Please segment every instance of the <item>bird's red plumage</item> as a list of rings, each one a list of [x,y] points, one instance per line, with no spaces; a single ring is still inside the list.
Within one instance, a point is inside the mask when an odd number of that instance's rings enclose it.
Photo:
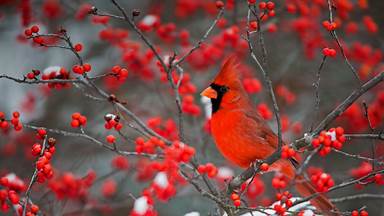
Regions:
[[[225,86],[229,89],[221,98],[219,109],[212,115],[211,124],[211,129],[212,135],[218,148],[225,158],[237,165],[244,168],[248,167],[258,159],[262,160],[274,153],[277,148],[278,142],[278,138],[265,121],[256,111],[242,85],[237,68],[237,63],[235,57],[231,57],[227,59],[218,75],[216,77],[213,82],[216,85]],[[284,159],[280,159],[271,166],[272,170],[278,171],[284,174],[291,179],[295,178],[295,168],[289,160]],[[335,208],[323,194],[310,201],[322,211],[329,211]],[[297,191],[303,196],[308,196],[316,192],[310,183],[301,179],[301,183],[296,184]],[[332,215],[339,215],[337,214],[329,214]]]

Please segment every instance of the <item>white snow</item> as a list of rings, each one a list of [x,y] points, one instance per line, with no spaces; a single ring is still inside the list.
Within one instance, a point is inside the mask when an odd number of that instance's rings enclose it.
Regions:
[[[146,25],[150,26],[154,24],[158,19],[158,17],[154,15],[147,15],[143,18],[142,22]]]
[[[199,212],[193,211],[195,212],[190,212],[185,214],[184,216],[200,216]]]
[[[201,103],[203,104],[205,116],[206,116],[206,119],[210,119],[212,115],[212,104],[210,98],[203,96],[201,96]]]
[[[52,72],[56,72],[56,73],[60,71],[61,67],[59,66],[50,66],[46,68],[45,68],[43,72],[43,74],[50,74]]]
[[[24,181],[19,178],[15,173],[10,173],[5,176],[8,180],[10,182],[11,182],[16,185],[22,186],[24,185]]]
[[[157,174],[154,179],[154,183],[160,187],[162,188],[166,188],[168,185],[169,184],[167,176],[165,172],[161,172],[157,173]]]
[[[114,120],[116,117],[116,115],[109,113],[105,115],[106,117]]]
[[[330,136],[332,141],[335,141],[336,139],[336,132],[334,131],[332,132],[326,132],[326,135]]]
[[[308,200],[307,202],[301,203],[291,208],[289,208],[289,211],[296,212],[300,211],[302,209],[306,208],[306,210],[304,212],[304,216],[322,216],[317,214],[310,210],[312,209],[314,210],[316,208],[312,206]],[[257,211],[255,211],[251,213],[250,212],[240,215],[241,216],[265,216],[274,215],[275,213],[275,211],[271,209],[268,209],[264,211],[265,213]],[[298,197],[293,197],[290,200],[294,201],[298,200],[302,199]],[[274,202],[270,207],[272,208],[274,205],[280,203],[278,202]],[[227,216],[226,212],[223,216]],[[293,215],[288,213],[285,215]]]
[[[144,214],[148,211],[149,207],[147,198],[144,196],[141,197],[135,200],[134,206],[133,210],[138,214]]]
[[[234,176],[234,172],[231,168],[227,167],[219,167],[217,176],[218,178],[222,178],[225,179],[230,178]]]

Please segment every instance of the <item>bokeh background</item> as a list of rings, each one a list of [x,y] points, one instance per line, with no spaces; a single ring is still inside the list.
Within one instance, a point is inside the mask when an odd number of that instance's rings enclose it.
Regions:
[[[98,80],[97,84],[126,102],[131,110],[144,120],[160,117],[165,121],[171,119],[177,122],[174,98],[167,82],[160,81],[162,76],[154,59],[146,65],[130,66],[135,59],[124,60],[124,51],[115,44],[100,38],[100,32],[107,28],[120,28],[128,31],[127,41],[140,46],[137,59],[143,56],[147,49],[135,33],[122,21],[111,19],[107,25],[94,24],[91,17],[75,19],[81,5],[88,3],[103,11],[119,14],[110,1],[77,1],[73,0],[53,1],[14,1],[0,0],[0,73],[20,78],[32,69],[42,70],[51,66],[58,66],[70,69],[76,63],[76,59],[69,51],[55,48],[41,49],[22,38],[24,28],[20,8],[22,2],[30,2],[32,14],[31,24],[38,24],[42,32],[54,32],[60,27],[65,28],[73,41],[82,43],[85,47],[81,54],[85,61],[92,65],[92,75],[105,74],[114,65],[128,65],[129,78],[113,89],[107,80]],[[312,122],[318,122],[353,90],[357,87],[357,82],[340,54],[336,58],[327,60],[321,75],[320,93],[321,101],[318,119],[314,113],[314,89],[312,85],[322,58],[321,48],[325,44],[331,44],[332,39],[321,26],[321,21],[327,19],[328,11],[326,7],[319,6],[327,3],[320,1],[275,1],[277,14],[265,22],[264,34],[268,57],[268,70],[275,87],[284,86],[293,94],[294,102],[289,103],[281,96],[277,96],[282,113],[290,120],[284,134],[285,141],[291,141],[308,131]],[[96,171],[98,178],[89,191],[90,201],[59,200],[46,188],[35,185],[32,197],[46,210],[48,215],[104,215],[106,210],[87,208],[87,201],[97,202],[110,207],[108,215],[128,215],[133,204],[128,193],[138,196],[140,192],[151,181],[137,181],[138,171],[144,168],[134,156],[129,158],[130,170],[117,172],[110,166],[115,154],[87,141],[70,137],[55,136],[58,142],[57,150],[52,163],[58,173],[71,172],[78,176],[83,176],[91,169]],[[202,48],[182,65],[196,89],[192,95],[201,110],[199,115],[185,115],[186,141],[196,148],[198,157],[201,161],[212,162],[219,167],[226,166],[238,174],[241,170],[230,164],[219,154],[209,134],[204,129],[206,120],[199,93],[210,81],[218,71],[222,61],[227,55],[234,52],[242,62],[242,73],[247,77],[257,79],[262,83],[262,91],[251,95],[255,104],[266,103],[271,109],[269,97],[263,86],[261,74],[250,58],[244,41],[215,50],[213,38],[217,38],[234,26],[239,28],[238,41],[242,40],[240,34],[244,35],[247,7],[246,1],[229,1],[236,6],[225,10],[226,25],[215,28]],[[101,141],[109,132],[104,129],[104,114],[114,112],[109,104],[88,99],[76,88],[49,91],[42,85],[30,85],[17,83],[0,78],[0,111],[9,114],[16,110],[21,111],[21,121],[29,124],[74,131],[70,126],[71,114],[78,111],[88,118],[86,130]],[[146,33],[160,49],[163,56],[172,54],[173,49],[183,53],[199,40],[214,20],[217,12],[213,1],[185,1],[181,0],[147,1],[120,1],[126,10],[139,9],[141,13],[137,19],[138,23],[149,14],[158,14],[162,24],[175,23],[176,29],[172,33],[176,39],[169,42],[158,36],[156,30]],[[346,18],[341,20],[339,35],[348,50],[352,50],[355,42],[362,43],[364,53],[359,57],[354,56],[353,51],[349,52],[352,63],[362,76],[369,77],[383,69],[382,58],[376,52],[382,53],[384,33],[381,28],[384,24],[384,3],[379,0],[368,1],[368,8],[358,8],[359,1],[338,0],[333,2],[338,7],[347,3],[353,5]],[[14,173],[24,179],[28,179],[34,170],[30,151],[33,135],[12,133],[1,135],[0,146],[0,174]],[[215,204],[199,195],[191,186],[183,186],[177,191],[177,196],[166,203],[155,202],[159,215],[182,215],[191,211],[198,211],[202,215],[215,215]],[[316,157],[311,164],[322,168],[333,175],[337,184],[350,176],[350,170],[359,166],[362,162],[333,153],[324,158]],[[370,200],[355,200],[338,204],[343,211],[367,206],[371,215],[384,215],[383,199]],[[312,37],[309,32],[300,37],[293,21],[302,17],[318,25],[312,28],[310,23],[307,31],[318,31],[321,39],[310,46],[307,39]],[[348,141],[343,151],[370,156],[371,140]],[[349,187],[330,194],[330,198],[359,193],[384,193],[382,186],[370,185],[360,190]],[[318,7],[318,14],[306,15],[288,13],[284,7],[290,2],[307,5],[311,9]],[[104,179],[114,179],[118,185],[118,190],[112,198],[105,198],[100,194]],[[365,124],[360,129],[350,120],[340,119],[333,124],[343,126],[348,133],[368,131]],[[262,176],[265,184],[265,193],[256,199],[259,204],[265,198],[273,198],[273,191],[270,184],[273,173]],[[371,105],[383,88],[382,84],[357,102],[360,112],[362,100]],[[378,29],[375,33],[367,31],[362,20],[367,14],[377,23]],[[178,34],[184,28],[190,33],[189,44],[184,46],[177,42]],[[356,22],[359,28],[355,34],[345,32],[347,22]],[[139,135],[127,127],[122,130],[131,141]],[[120,147],[134,151],[134,141],[120,142]],[[144,78],[143,66],[151,72],[151,78]],[[376,132],[383,128],[382,119],[378,119]],[[272,128],[277,128],[272,117],[269,121]],[[379,156],[382,143],[376,140]],[[275,25],[276,31],[270,30],[269,25]],[[377,60],[369,64],[368,58]],[[336,8],[335,17],[339,15]]]

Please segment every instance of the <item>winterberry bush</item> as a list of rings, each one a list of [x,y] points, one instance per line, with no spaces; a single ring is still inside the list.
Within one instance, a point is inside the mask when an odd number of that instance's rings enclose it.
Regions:
[[[236,0],[218,1],[208,0],[125,1],[27,0],[0,0],[0,155],[0,212],[5,215],[121,215],[144,216],[167,215],[241,215],[251,212],[255,215],[311,215],[317,211],[303,204],[322,193],[327,195],[344,215],[362,216],[383,214],[384,174],[383,146],[384,94],[383,33],[380,28],[384,23],[381,15],[384,5],[381,1],[355,0],[288,0],[284,1]],[[198,95],[210,82],[227,56],[236,56],[244,87],[254,102],[254,109],[268,122],[285,145],[278,148],[275,153],[243,170],[226,161],[218,152],[210,135],[211,101]],[[311,197],[299,197],[287,177],[273,171],[273,163],[280,158],[298,160],[297,175],[302,174],[317,190]]]

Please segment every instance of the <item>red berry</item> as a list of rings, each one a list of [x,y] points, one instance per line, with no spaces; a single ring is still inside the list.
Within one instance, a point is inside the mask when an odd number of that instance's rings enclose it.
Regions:
[[[72,71],[75,73],[79,74],[83,74],[84,72],[83,66],[82,68],[80,65],[75,65],[72,67]]]
[[[28,74],[27,72],[27,78],[30,79],[34,79],[35,78],[35,74],[33,72],[29,72]]]
[[[231,196],[231,198],[233,201],[241,199],[240,198],[240,196],[238,194],[234,193],[232,193]]]
[[[239,207],[241,204],[241,200],[239,199],[235,200],[234,201],[234,206]]]
[[[77,119],[78,120],[80,118],[81,114],[77,112],[75,113],[73,113],[71,117],[73,118],[71,119]]]
[[[265,2],[260,2],[259,4],[259,8],[262,10],[266,9],[267,5],[267,3]]]
[[[266,163],[262,163],[260,166],[260,170],[264,171],[264,172],[268,170],[269,169],[269,165]]]
[[[71,121],[71,126],[75,128],[79,127],[80,126],[80,122],[77,120],[75,119]]]
[[[351,216],[359,216],[359,212],[357,210],[353,210],[355,211],[352,211]]]
[[[31,29],[25,29],[24,33],[26,37],[27,36],[28,37],[32,35],[32,33]]]
[[[39,209],[39,207],[37,205],[33,204],[31,206],[31,212],[35,214],[38,213]]]
[[[274,10],[270,10],[268,13],[269,18],[270,17],[274,17],[275,15],[275,11]]]
[[[269,10],[273,10],[275,8],[275,4],[272,2],[270,1],[266,3],[266,8]]]
[[[106,141],[109,143],[114,143],[116,140],[115,136],[111,135],[109,135],[106,137]]]
[[[91,65],[89,63],[85,63],[83,66],[84,71],[87,72],[91,71]]]
[[[82,50],[83,46],[83,45],[79,43],[74,46],[74,50],[77,52],[80,52]]]
[[[224,5],[223,1],[216,1],[216,6],[218,9],[222,9],[224,6]]]
[[[256,0],[248,0],[248,4],[252,4],[251,5],[256,3]]]
[[[33,25],[31,28],[32,33],[38,33],[39,31],[39,27],[37,25]]]
[[[14,118],[19,118],[20,117],[20,113],[16,111],[14,112],[12,113],[14,114],[12,114]]]
[[[369,215],[367,211],[363,210],[360,212],[360,216],[368,216]]]

